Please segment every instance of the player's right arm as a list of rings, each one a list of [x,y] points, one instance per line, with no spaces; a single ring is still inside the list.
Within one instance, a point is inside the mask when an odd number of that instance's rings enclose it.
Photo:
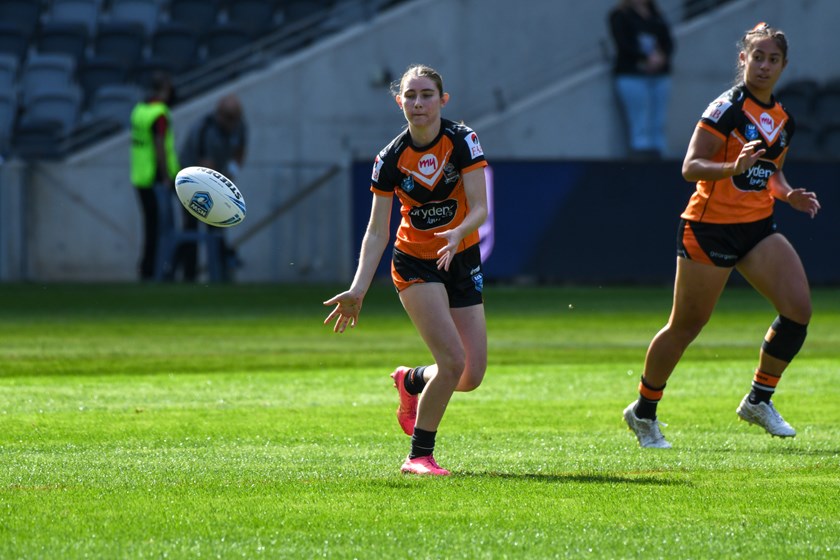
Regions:
[[[343,333],[349,323],[351,328],[356,326],[364,297],[369,288],[376,270],[390,239],[390,221],[392,202],[392,196],[385,196],[374,194],[369,222],[362,243],[358,266],[350,289],[324,302],[325,306],[335,305],[334,309],[325,319],[324,324],[328,324],[335,319],[334,332]]]
[[[744,146],[735,161],[714,161],[714,156],[723,149],[724,139],[699,126],[695,129],[689,144],[682,168],[683,177],[690,182],[703,181],[715,181],[742,174],[747,170],[765,153],[765,149],[755,149],[762,142],[758,141],[747,142]]]

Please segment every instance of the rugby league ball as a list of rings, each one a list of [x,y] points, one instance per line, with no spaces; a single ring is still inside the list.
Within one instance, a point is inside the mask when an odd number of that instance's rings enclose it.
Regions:
[[[182,169],[177,175],[175,181],[175,189],[179,200],[191,215],[203,222],[210,225],[220,227],[230,227],[243,221],[246,213],[246,206],[243,196],[233,182],[222,174],[215,170],[203,167],[194,166]]]

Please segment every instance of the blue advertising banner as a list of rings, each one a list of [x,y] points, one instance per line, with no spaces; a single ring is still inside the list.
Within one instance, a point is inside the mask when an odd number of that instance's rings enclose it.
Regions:
[[[483,235],[484,273],[488,281],[527,281],[567,284],[671,284],[675,268],[678,218],[695,187],[681,177],[681,162],[563,161],[493,161],[488,171],[488,189],[491,195],[491,215]],[[784,169],[790,184],[817,192],[823,209],[814,220],[780,202],[776,206],[776,217],[780,231],[793,243],[802,258],[812,285],[840,284],[840,190],[837,186],[840,168],[837,163],[788,163]],[[353,215],[355,248],[360,246],[369,215],[371,200],[370,184],[371,162],[359,162],[353,166]],[[377,274],[388,275],[391,257],[389,248],[381,263]],[[391,224],[394,231],[400,219],[396,203]]]

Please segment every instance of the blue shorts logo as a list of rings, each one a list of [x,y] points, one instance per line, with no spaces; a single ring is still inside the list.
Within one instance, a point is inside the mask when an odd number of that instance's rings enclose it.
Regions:
[[[194,193],[189,203],[189,209],[194,213],[204,218],[207,217],[213,206],[213,201],[208,192],[199,191]]]
[[[478,292],[482,292],[483,290],[483,274],[481,273],[477,273],[472,276],[472,280],[474,283],[475,287]]]

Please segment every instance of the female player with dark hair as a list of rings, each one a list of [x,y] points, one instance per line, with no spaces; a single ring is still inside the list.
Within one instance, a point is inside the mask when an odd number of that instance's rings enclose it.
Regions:
[[[441,118],[441,109],[449,99],[438,73],[425,65],[410,66],[401,79],[395,98],[409,126],[376,156],[372,176],[373,203],[356,272],[350,289],[323,303],[336,306],[323,323],[334,322],[335,333],[356,326],[362,303],[390,237],[389,221],[394,194],[400,199],[402,216],[394,246],[391,275],[403,306],[431,352],[435,364],[411,368],[400,366],[391,374],[401,399],[396,415],[403,431],[412,436],[411,451],[400,469],[403,473],[445,475],[450,473],[436,464],[433,454],[438,426],[454,391],[471,391],[480,385],[486,369],[487,340],[482,291],[483,285],[478,229],[488,215],[484,169],[487,164],[475,132],[463,125]]]
[[[710,104],[694,130],[682,168],[684,179],[696,182],[696,189],[681,217],[678,233],[677,266],[672,311],[667,325],[657,333],[648,347],[638,398],[624,410],[624,418],[642,447],[671,448],[660,430],[655,410],[670,376],[688,345],[695,339],[709,319],[734,267],[779,312],[769,329],[761,347],[751,389],[735,411],[740,418],[762,427],[773,436],[792,437],[797,433],[774,408],[771,398],[783,372],[803,345],[811,315],[810,291],[804,269],[795,249],[777,229],[772,215],[776,198],[813,217],[821,209],[815,193],[790,186],[781,170],[794,132],[794,120],[773,97],[773,89],[787,63],[788,42],[783,32],[761,23],[746,33],[740,42],[738,83]]]

